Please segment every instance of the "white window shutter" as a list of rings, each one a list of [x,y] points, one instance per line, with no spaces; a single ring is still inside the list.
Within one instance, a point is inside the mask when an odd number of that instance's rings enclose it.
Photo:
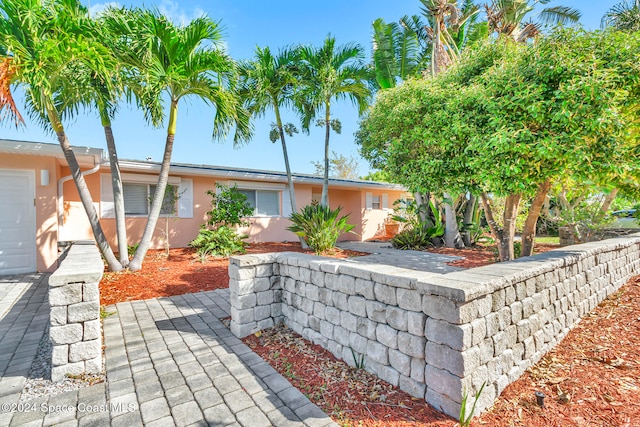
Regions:
[[[373,207],[373,196],[371,192],[366,192],[365,195],[366,204],[366,208],[367,210],[371,210]]]
[[[381,202],[381,206],[383,210],[388,210],[389,208],[389,201],[388,194],[383,193],[382,195]]]
[[[181,218],[193,218],[193,179],[186,179],[182,178],[180,183],[178,191],[178,216]]]
[[[115,218],[115,208],[113,192],[111,178],[111,174],[100,174],[100,216],[103,218]]]
[[[289,188],[288,187],[283,190],[281,194],[282,200],[282,216],[287,218],[291,216],[292,210],[290,197]]]

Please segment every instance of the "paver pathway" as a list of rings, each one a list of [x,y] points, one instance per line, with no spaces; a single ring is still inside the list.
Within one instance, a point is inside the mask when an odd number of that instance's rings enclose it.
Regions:
[[[122,303],[108,307],[104,325],[106,369],[107,382],[78,390],[32,400],[20,411],[0,411],[0,426],[40,426],[45,425],[94,426],[186,426],[227,425],[250,426],[316,426],[335,425],[329,417],[229,331],[220,320],[229,315],[229,293],[228,289],[172,297]],[[46,275],[38,275],[19,300],[10,307],[8,315],[0,315],[0,331],[10,332],[0,339],[0,348],[4,349],[5,341],[22,346],[22,341],[37,345],[48,319],[48,305],[46,301]],[[6,394],[1,382],[12,379],[4,376],[0,380],[0,403],[17,403],[20,394],[14,389]],[[26,332],[14,338],[13,327],[5,327],[5,318],[14,315],[11,325],[21,326]],[[26,359],[20,371],[21,385],[25,376]],[[0,308],[5,299],[0,293]]]
[[[409,250],[398,250],[393,248],[389,242],[342,242],[336,245],[343,249],[372,253],[371,255],[351,258],[345,260],[349,262],[376,264],[383,264],[401,268],[443,274],[463,270],[463,268],[446,265],[446,262],[462,259],[462,257],[431,253],[430,252]]]

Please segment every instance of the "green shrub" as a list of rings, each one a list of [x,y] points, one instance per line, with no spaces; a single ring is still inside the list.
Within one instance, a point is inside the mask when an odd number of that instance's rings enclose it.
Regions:
[[[221,226],[215,229],[210,229],[202,228],[196,238],[188,245],[197,249],[197,253],[203,257],[209,255],[228,256],[232,254],[245,252],[246,242],[247,235],[240,235],[233,229],[226,226]]]
[[[394,248],[404,250],[420,250],[433,245],[432,240],[443,235],[442,227],[428,227],[424,225],[418,225],[404,230],[391,239],[391,243]]]
[[[346,232],[351,232],[355,226],[347,222],[348,218],[348,214],[338,218],[341,210],[341,206],[334,210],[318,204],[312,204],[304,207],[300,213],[294,213],[289,217],[293,225],[287,228],[290,231],[303,238],[307,245],[317,254],[324,252],[334,247],[340,235]]]
[[[253,208],[248,204],[246,196],[238,191],[236,187],[231,188],[217,184],[217,191],[210,191],[206,192],[212,197],[212,208],[207,214],[208,218],[207,223],[202,226],[197,237],[188,245],[196,248],[202,262],[208,255],[227,256],[237,253],[244,253],[248,236],[237,234],[235,227],[250,225],[244,218],[253,214]]]

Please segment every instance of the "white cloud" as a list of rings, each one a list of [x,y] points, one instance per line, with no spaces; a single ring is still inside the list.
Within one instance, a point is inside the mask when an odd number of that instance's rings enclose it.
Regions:
[[[206,15],[205,11],[202,9],[197,7],[190,13],[185,12],[184,9],[180,8],[178,3],[174,1],[170,0],[163,0],[158,8],[161,13],[167,17],[176,24],[181,25],[185,25],[194,19]]]
[[[90,7],[90,14],[93,18],[94,17],[98,16],[108,8],[111,7],[118,8],[122,6],[119,3],[115,2],[106,2],[104,3],[97,3]]]

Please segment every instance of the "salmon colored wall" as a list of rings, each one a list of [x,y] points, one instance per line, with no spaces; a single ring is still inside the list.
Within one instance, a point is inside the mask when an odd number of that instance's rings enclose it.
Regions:
[[[7,169],[33,170],[35,175],[36,221],[36,267],[38,271],[51,271],[56,268],[57,254],[57,210],[56,205],[57,183],[60,172],[60,166],[55,158],[43,156],[12,154],[1,154],[0,159],[0,168]],[[40,170],[49,170],[49,185],[42,186]]]
[[[378,190],[363,190],[360,195],[363,209],[362,210],[362,221],[363,225],[362,238],[363,241],[373,238],[377,235],[385,233],[384,226],[384,221],[389,215],[393,213],[393,203],[407,193],[402,191]],[[388,208],[390,209],[366,209],[366,192],[371,192],[373,196],[380,196],[382,199],[382,194],[387,194],[389,203]]]
[[[185,247],[196,237],[201,226],[206,220],[206,212],[211,209],[211,197],[205,193],[215,188],[216,179],[207,177],[189,177],[193,180],[194,218],[160,217],[152,239],[151,248],[160,249],[165,248],[165,228],[168,221],[169,233],[169,243],[171,247]],[[373,237],[379,229],[383,228],[382,224],[389,211],[375,210],[365,211],[365,190],[333,189],[328,193],[332,209],[342,205],[342,214],[350,214],[349,223],[357,224],[354,233],[344,233],[339,240],[363,240]],[[61,240],[93,239],[91,230],[73,182],[65,182],[65,222]],[[285,229],[291,224],[287,217],[252,217],[250,226],[239,229],[240,233],[249,234],[249,242],[296,241],[298,237]],[[127,217],[127,238],[129,246],[140,241],[148,217]],[[296,185],[296,202],[298,210],[311,202],[313,193],[321,193],[321,187],[309,185]],[[98,200],[100,192],[100,173],[106,173],[107,169],[85,177],[94,201]],[[115,218],[101,218],[101,224],[114,250],[117,248],[115,234]],[[389,196],[390,205],[404,193],[396,191],[385,191]],[[94,204],[99,213],[99,203]]]
[[[348,222],[351,224],[355,224],[356,226],[351,233],[344,233],[339,237],[338,241],[361,241],[362,232],[363,232],[361,217],[362,206],[362,201],[360,195],[360,190],[344,190],[330,189],[328,194],[329,198],[329,204],[332,209],[336,209],[338,206],[342,207],[340,215],[341,216],[349,214]]]

